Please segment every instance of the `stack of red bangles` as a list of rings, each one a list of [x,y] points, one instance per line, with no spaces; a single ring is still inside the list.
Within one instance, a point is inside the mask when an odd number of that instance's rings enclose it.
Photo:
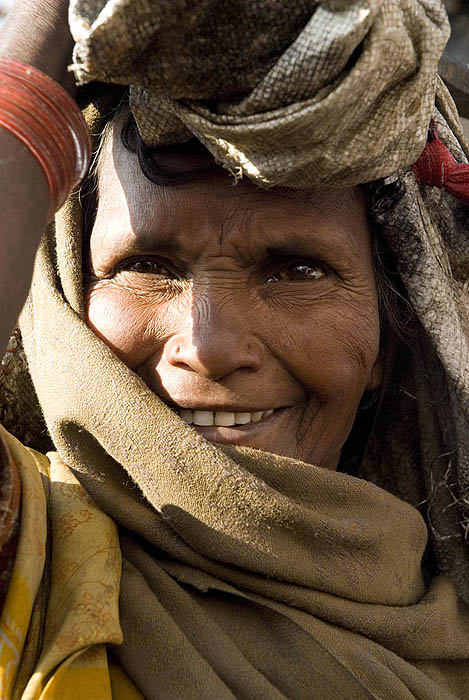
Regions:
[[[82,180],[87,171],[91,154],[91,143],[89,133],[78,106],[66,91],[50,77],[33,67],[19,61],[0,57],[0,125],[20,139],[35,157],[43,169],[49,187],[51,199],[49,212],[50,217],[63,205],[72,189]]]

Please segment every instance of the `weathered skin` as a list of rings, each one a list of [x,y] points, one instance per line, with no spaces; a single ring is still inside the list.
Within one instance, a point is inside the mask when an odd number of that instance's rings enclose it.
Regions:
[[[100,166],[99,207],[90,245],[90,272],[86,291],[88,322],[98,335],[164,400],[184,408],[225,411],[255,411],[286,407],[267,420],[237,428],[197,427],[209,440],[246,445],[335,469],[342,445],[350,431],[362,393],[379,385],[381,372],[379,356],[379,315],[365,205],[358,189],[312,190],[301,193],[280,189],[264,191],[243,180],[234,187],[230,176],[221,170],[206,180],[179,187],[157,187],[143,176],[136,157],[124,149],[118,136],[108,140]]]

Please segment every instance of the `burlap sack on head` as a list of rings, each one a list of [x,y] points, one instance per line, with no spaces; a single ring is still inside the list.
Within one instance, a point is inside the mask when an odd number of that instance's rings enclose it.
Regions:
[[[144,140],[150,145],[173,143],[196,135],[223,164],[238,176],[247,175],[260,186],[284,185],[302,188],[319,184],[352,185],[374,180],[415,162],[425,144],[435,91],[435,67],[449,35],[445,10],[439,0],[296,0],[252,0],[240,4],[211,0],[157,0],[142,2],[131,0],[71,0],[70,19],[75,40],[74,71],[80,83],[96,80],[131,85],[131,105]]]
[[[149,144],[198,136],[230,170],[249,176],[257,184],[357,183],[384,177],[370,185],[370,217],[391,248],[413,310],[408,339],[389,364],[388,382],[359,473],[364,480],[261,452],[212,446],[178,418],[94,335],[84,322],[81,267],[83,223],[78,195],[72,196],[44,237],[37,260],[31,293],[20,321],[29,369],[54,447],[97,503],[119,523],[124,564],[121,592],[121,621],[126,642],[114,653],[147,698],[196,697],[305,698],[369,697],[386,691],[388,697],[453,698],[430,678],[446,679],[456,694],[462,692],[468,635],[469,576],[467,536],[469,479],[468,210],[440,191],[419,187],[407,166],[421,153],[432,113],[442,138],[458,160],[464,160],[464,145],[453,106],[440,86],[434,108],[437,62],[448,33],[444,10],[437,1],[297,3],[294,15],[283,2],[244,2],[247,19],[236,32],[235,15],[214,13],[221,2],[184,4],[143,0],[103,2],[71,2],[72,27],[78,40],[75,61],[80,80],[95,78],[132,84],[132,109]],[[98,135],[110,113],[100,98],[85,111],[92,133]],[[431,580],[425,589],[419,564],[428,528],[432,547],[426,566]],[[219,26],[216,43],[208,40],[214,25]],[[16,356],[14,348],[9,356],[10,378]],[[296,67],[315,65],[314,76]]]

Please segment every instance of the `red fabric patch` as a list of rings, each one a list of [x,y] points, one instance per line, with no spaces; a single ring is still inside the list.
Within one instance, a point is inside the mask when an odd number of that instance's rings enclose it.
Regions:
[[[412,167],[415,176],[418,182],[423,185],[432,186],[444,189],[464,204],[469,205],[469,164],[465,164],[457,163],[448,149],[443,143],[435,134],[435,138],[427,143],[425,148],[418,160]]]

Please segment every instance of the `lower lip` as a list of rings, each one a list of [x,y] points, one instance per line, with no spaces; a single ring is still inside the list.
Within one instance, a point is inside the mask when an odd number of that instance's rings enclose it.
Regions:
[[[247,424],[237,425],[228,427],[220,426],[199,426],[192,424],[191,426],[205,438],[210,441],[225,444],[258,447],[252,442],[258,437],[264,437],[265,433],[272,427],[274,427],[278,420],[284,416],[287,412],[291,411],[294,407],[285,407],[283,408],[275,409],[271,415],[257,422],[251,422]]]

